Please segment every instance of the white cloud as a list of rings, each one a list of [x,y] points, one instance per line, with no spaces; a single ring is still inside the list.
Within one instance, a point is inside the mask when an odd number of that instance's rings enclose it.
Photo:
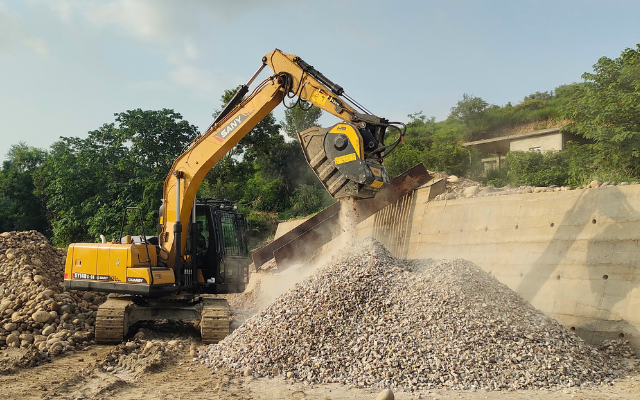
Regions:
[[[69,22],[75,18],[82,18],[93,29],[103,30],[111,35],[118,34],[128,36],[144,45],[151,45],[164,56],[171,69],[163,82],[141,82],[141,86],[161,88],[176,85],[207,95],[220,90],[218,80],[210,71],[193,66],[201,53],[195,40],[208,23],[229,25],[245,15],[265,8],[284,3],[304,0],[179,0],[25,0],[30,7],[45,5],[63,22]],[[32,37],[26,44],[41,55],[47,53],[44,43]]]
[[[42,38],[30,37],[26,37],[22,40],[24,44],[25,44],[38,54],[41,56],[45,56],[48,54],[48,50],[44,41]]]
[[[43,39],[36,37],[30,35],[24,25],[20,14],[12,10],[2,2],[0,2],[0,54],[5,53],[11,53],[14,49],[26,46],[42,56],[47,55],[47,48]]]

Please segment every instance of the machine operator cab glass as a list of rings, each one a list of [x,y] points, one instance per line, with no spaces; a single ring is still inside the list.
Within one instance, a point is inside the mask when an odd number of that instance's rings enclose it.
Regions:
[[[233,203],[206,199],[199,199],[196,208],[196,223],[197,231],[194,235],[195,241],[191,240],[191,229],[188,230],[187,247],[187,254],[191,254],[192,242],[196,247],[196,262],[197,268],[201,274],[205,284],[220,284],[239,283],[248,280],[248,266],[251,262],[246,239],[246,234],[248,226],[243,215],[239,213]]]

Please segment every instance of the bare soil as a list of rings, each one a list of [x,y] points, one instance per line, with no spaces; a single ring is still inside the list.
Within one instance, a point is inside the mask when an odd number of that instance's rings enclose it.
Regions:
[[[194,361],[187,351],[166,362],[162,367],[146,373],[135,373],[130,371],[104,372],[101,363],[116,347],[95,345],[83,351],[76,351],[38,366],[19,369],[0,376],[0,398],[5,399],[170,399],[316,399],[320,400],[341,399],[376,399],[377,390],[353,388],[337,385],[306,386],[290,380],[246,377],[230,371],[218,371],[214,373],[209,367]],[[636,373],[617,381],[611,386],[583,389],[571,389],[552,391],[463,391],[433,390],[416,394],[396,393],[396,399],[612,399],[636,399],[640,390],[640,374]],[[22,351],[17,349],[2,351],[2,358],[20,358]]]

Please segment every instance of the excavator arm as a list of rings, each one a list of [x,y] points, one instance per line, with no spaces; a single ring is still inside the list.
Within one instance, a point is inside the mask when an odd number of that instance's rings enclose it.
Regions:
[[[343,120],[329,129],[312,128],[298,135],[308,162],[333,197],[371,197],[390,181],[382,164],[383,156],[396,146],[403,133],[398,127],[400,134],[396,141],[389,146],[383,145],[386,128],[396,125],[373,115],[347,95],[343,89],[297,56],[284,53],[277,49],[262,58],[263,64],[247,85],[243,85],[234,97],[203,135],[199,137],[177,158],[165,180],[160,224],[163,228],[158,241],[164,253],[168,255],[167,264],[172,267],[181,263],[187,232],[184,228],[193,217],[192,212],[197,190],[209,170],[285,98],[301,99]],[[243,99],[250,85],[266,65],[275,73],[260,83],[249,96]]]

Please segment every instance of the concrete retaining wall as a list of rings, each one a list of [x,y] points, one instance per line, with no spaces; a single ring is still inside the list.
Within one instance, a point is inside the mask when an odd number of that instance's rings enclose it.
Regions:
[[[517,292],[539,309],[573,330],[590,342],[622,337],[630,340],[636,349],[640,349],[640,269],[638,263],[640,251],[640,185],[591,189],[428,202],[424,192],[419,190],[388,207],[359,225],[358,237],[373,236],[382,242],[395,256],[410,258],[464,258],[472,261]]]

